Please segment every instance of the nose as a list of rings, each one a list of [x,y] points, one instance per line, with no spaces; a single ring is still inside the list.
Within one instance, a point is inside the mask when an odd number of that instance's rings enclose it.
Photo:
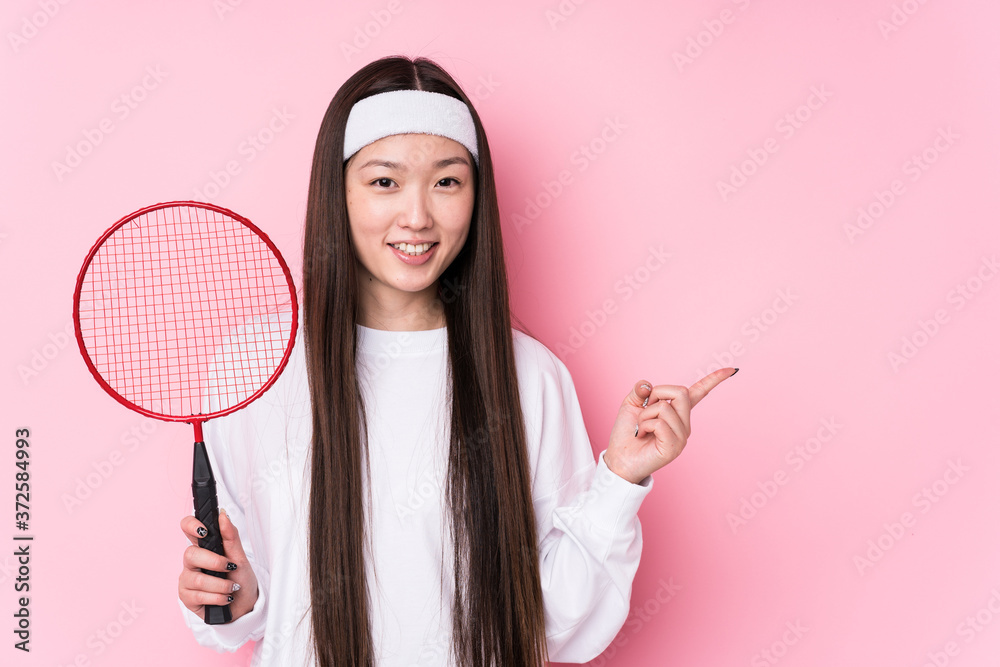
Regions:
[[[399,225],[416,230],[430,227],[433,223],[429,197],[422,187],[413,187],[404,199],[404,205],[399,217]]]

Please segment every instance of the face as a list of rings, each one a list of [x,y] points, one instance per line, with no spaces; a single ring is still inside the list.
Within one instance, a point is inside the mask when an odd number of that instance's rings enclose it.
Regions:
[[[427,134],[402,134],[386,137],[364,147],[346,164],[345,183],[351,236],[358,258],[363,303],[376,303],[384,309],[408,310],[430,305],[436,297],[437,280],[462,249],[470,228],[475,196],[473,159],[465,147],[451,139]],[[396,248],[402,241],[417,246]],[[421,244],[431,243],[429,250]]]

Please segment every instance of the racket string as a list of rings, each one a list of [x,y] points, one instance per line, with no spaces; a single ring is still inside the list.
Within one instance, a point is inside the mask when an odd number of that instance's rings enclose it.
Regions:
[[[251,397],[278,370],[288,346],[292,320],[293,291],[282,264],[261,237],[243,223],[217,211],[193,206],[173,206],[150,211],[120,226],[96,252],[84,280],[80,300],[81,330],[85,345],[99,374],[121,397],[149,411],[170,416],[205,414],[227,409]]]

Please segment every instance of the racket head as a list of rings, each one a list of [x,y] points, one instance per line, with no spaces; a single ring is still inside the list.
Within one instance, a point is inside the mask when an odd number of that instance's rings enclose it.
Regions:
[[[267,235],[246,218],[215,204],[191,201],[155,203],[125,216],[109,228],[91,248],[78,275],[72,311],[77,342],[88,369],[101,387],[120,403],[137,412],[156,419],[196,424],[237,411],[260,396],[275,383],[291,355],[298,326],[298,301],[293,278],[279,250]]]

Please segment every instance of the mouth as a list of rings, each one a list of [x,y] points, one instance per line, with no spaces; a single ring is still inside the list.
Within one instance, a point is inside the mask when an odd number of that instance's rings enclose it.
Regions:
[[[387,244],[393,254],[397,259],[405,264],[412,266],[420,266],[429,263],[436,252],[438,243],[434,242],[432,243],[423,243],[415,246],[410,244]]]
[[[393,244],[386,244],[393,248],[408,255],[416,257],[426,254],[432,248],[438,244],[437,242],[432,242],[413,245],[405,243]]]

